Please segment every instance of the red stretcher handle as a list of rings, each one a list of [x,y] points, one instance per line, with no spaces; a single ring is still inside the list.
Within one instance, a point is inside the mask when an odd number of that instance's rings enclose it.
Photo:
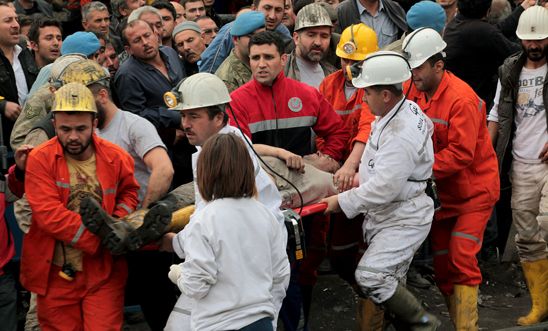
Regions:
[[[324,203],[314,203],[316,204],[306,205],[308,206],[303,206],[302,210],[302,212],[300,208],[294,208],[293,210],[298,213],[301,211],[300,216],[303,217],[318,213],[323,213],[326,209],[328,204]]]

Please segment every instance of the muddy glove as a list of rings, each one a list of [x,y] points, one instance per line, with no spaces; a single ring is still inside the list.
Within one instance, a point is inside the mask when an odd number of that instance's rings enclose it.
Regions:
[[[178,284],[178,280],[182,272],[181,267],[179,264],[174,264],[170,266],[170,270],[168,274],[168,278],[176,285]]]

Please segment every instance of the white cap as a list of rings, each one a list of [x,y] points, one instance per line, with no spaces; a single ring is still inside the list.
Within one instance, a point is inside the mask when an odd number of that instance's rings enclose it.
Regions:
[[[404,57],[398,53],[390,51],[379,51],[374,53],[369,54],[363,62],[360,75],[356,78],[352,79],[352,83],[356,88],[361,88],[379,85],[393,85],[405,82],[412,77],[409,65]]]
[[[423,64],[427,60],[434,55],[443,51],[447,45],[438,32],[431,28],[422,28],[414,31],[405,38],[402,45],[402,52],[407,59],[412,69],[416,68]]]
[[[520,16],[516,33],[517,37],[522,40],[540,40],[548,38],[548,9],[541,6],[536,5],[530,7],[523,12]]]

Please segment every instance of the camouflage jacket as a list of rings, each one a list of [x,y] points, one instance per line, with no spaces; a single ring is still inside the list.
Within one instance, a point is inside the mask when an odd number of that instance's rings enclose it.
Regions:
[[[50,90],[50,85],[46,84],[38,89],[26,102],[21,112],[14,125],[10,138],[10,143],[13,150],[15,150],[23,144],[27,135],[35,125],[49,113],[52,107],[54,97]]]
[[[226,85],[230,93],[238,88],[252,79],[252,73],[249,65],[245,63],[236,57],[233,49],[227,58],[224,60],[215,73],[219,78],[221,78]]]

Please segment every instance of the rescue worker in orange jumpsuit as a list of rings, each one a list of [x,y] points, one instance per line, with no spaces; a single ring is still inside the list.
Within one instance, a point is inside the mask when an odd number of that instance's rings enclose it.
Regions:
[[[351,188],[355,176],[371,130],[371,124],[375,119],[368,106],[364,101],[364,90],[357,88],[352,84],[351,77],[347,72],[350,66],[364,60],[367,55],[378,50],[377,37],[375,32],[364,23],[348,26],[342,33],[336,49],[336,54],[340,59],[341,69],[326,77],[320,85],[319,90],[343,121],[345,129],[350,133],[350,138],[343,151],[344,165],[335,173],[334,182],[340,191],[345,191]],[[330,235],[328,247],[331,265],[341,278],[354,287],[358,286],[354,274],[358,262],[363,252],[363,242],[362,229],[363,217],[359,216],[350,220],[342,213],[331,214]],[[357,320],[359,330],[372,330],[374,325],[382,325],[383,319],[383,313],[370,300],[360,297],[358,301]],[[322,138],[316,138],[316,146],[321,147],[323,143]]]
[[[492,146],[486,124],[486,113],[485,102],[478,97],[470,86],[444,68],[444,55],[442,51],[446,46],[439,33],[430,28],[417,29],[405,38],[403,45],[403,52],[407,57],[412,70],[412,82],[408,82],[404,90],[408,92],[408,99],[416,102],[435,125],[433,138],[435,157],[433,172],[441,202],[441,208],[435,215],[431,235],[434,259],[435,278],[438,287],[446,298],[451,318],[457,330],[478,330],[478,318],[477,303],[478,287],[482,279],[476,256],[481,247],[485,227],[500,193],[498,167],[497,159]]]
[[[127,275],[126,258],[112,255],[107,249],[102,247],[99,237],[87,230],[78,211],[83,208],[85,199],[93,198],[99,201],[107,212],[116,217],[123,217],[134,209],[138,202],[137,194],[139,187],[134,177],[134,165],[132,157],[120,147],[98,137],[94,133],[97,124],[95,100],[91,91],[80,83],[69,83],[60,88],[55,94],[52,110],[57,136],[34,149],[28,156],[25,179],[25,189],[32,211],[32,223],[23,243],[21,266],[21,283],[27,290],[37,293],[38,318],[42,330],[121,330],[123,322],[124,289]]]

